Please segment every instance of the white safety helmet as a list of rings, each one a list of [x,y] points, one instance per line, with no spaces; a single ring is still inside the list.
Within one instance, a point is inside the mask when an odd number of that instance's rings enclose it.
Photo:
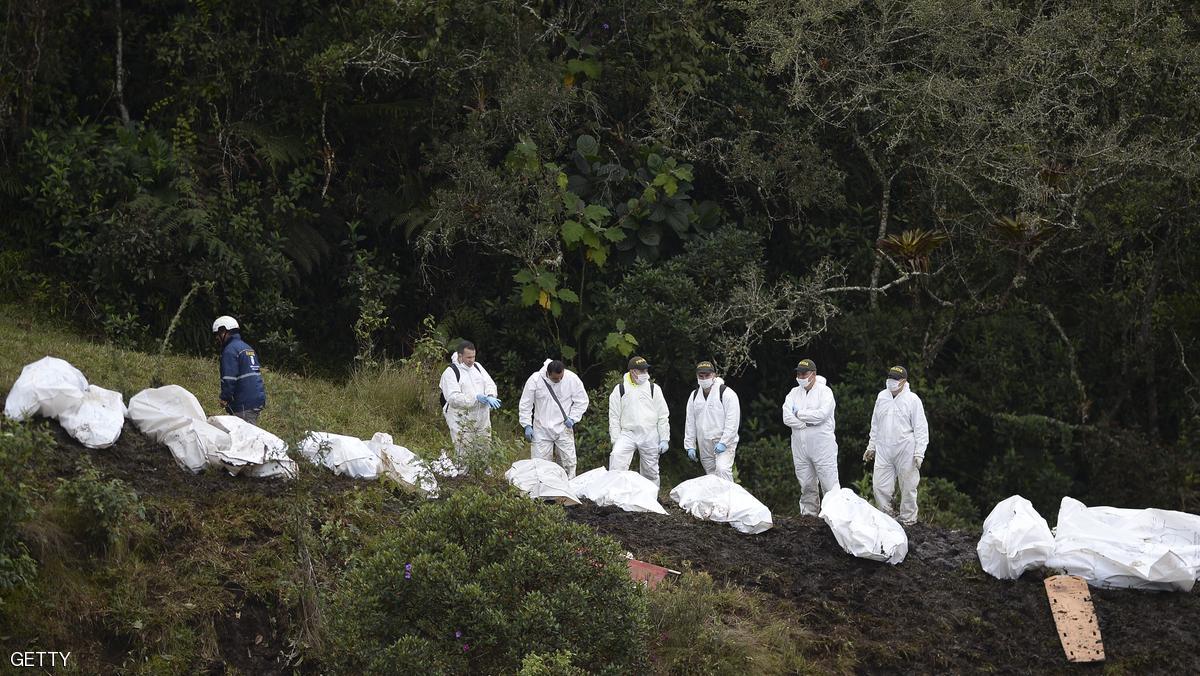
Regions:
[[[232,316],[220,316],[213,322],[212,329],[213,333],[217,333],[218,331],[223,329],[227,331],[234,330],[239,328],[238,322]]]

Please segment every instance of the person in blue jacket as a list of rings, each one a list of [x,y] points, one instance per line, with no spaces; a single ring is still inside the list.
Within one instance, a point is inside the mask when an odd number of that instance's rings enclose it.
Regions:
[[[220,404],[229,414],[237,416],[252,424],[256,424],[259,415],[266,404],[266,394],[259,359],[254,349],[241,338],[238,321],[231,316],[221,316],[215,320],[212,327],[214,338],[222,348],[220,367],[221,384],[220,393]]]

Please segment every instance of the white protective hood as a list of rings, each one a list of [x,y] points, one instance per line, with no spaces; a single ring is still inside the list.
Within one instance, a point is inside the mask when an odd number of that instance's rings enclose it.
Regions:
[[[657,500],[658,488],[653,482],[633,471],[610,471],[602,466],[578,475],[568,483],[576,497],[589,499],[598,506],[616,506],[627,512],[652,512],[666,515],[668,513]]]
[[[1014,495],[998,503],[984,522],[982,535],[977,547],[978,558],[984,571],[999,579],[1017,579],[1027,570],[1043,566],[1052,554],[1054,546],[1053,536],[1046,521],[1034,508],[1028,500],[1018,495]]]
[[[376,479],[379,473],[380,463],[379,458],[362,439],[324,432],[310,432],[300,443],[299,450],[310,462],[324,466],[336,473],[358,479]]]
[[[551,499],[561,504],[574,505],[581,504],[569,486],[569,482],[565,470],[557,464],[547,460],[534,458],[516,461],[505,474],[505,479],[532,498],[539,499]]]
[[[707,475],[682,482],[671,491],[670,496],[681,508],[697,518],[722,523],[727,523],[740,532],[750,534],[762,533],[773,526],[772,516],[769,509],[738,484],[714,475]]]
[[[1060,505],[1053,552],[1046,565],[1083,578],[1091,585],[1099,587],[1178,591],[1190,592],[1200,572],[1200,516],[1181,512],[1156,509],[1123,509],[1108,507],[1088,507],[1074,498],[1064,497]]]
[[[908,552],[908,541],[905,531],[896,520],[869,504],[848,487],[825,493],[819,515],[830,527],[839,545],[847,552],[857,557],[889,563],[895,565],[903,561]]]

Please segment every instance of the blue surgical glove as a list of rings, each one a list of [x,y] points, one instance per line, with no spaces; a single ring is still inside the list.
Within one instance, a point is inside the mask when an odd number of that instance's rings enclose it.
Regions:
[[[488,399],[487,395],[483,394],[477,394],[475,398],[477,402],[481,404],[488,405]]]
[[[686,451],[688,456],[691,461],[697,461],[696,449],[692,448],[687,448]]]
[[[527,439],[532,440],[534,435],[533,427],[530,425],[526,425],[524,428],[524,434]]]
[[[727,450],[727,446],[723,443],[718,442],[715,446],[715,452],[718,454],[725,452]]]
[[[667,440],[664,440],[659,442],[659,451],[660,455],[664,454],[667,452],[669,444]]]
[[[501,407],[501,402],[498,398],[490,396],[486,396],[486,401],[487,405],[492,409],[497,409]]]
[[[567,428],[573,428],[575,426],[576,422],[573,418],[567,417],[564,422]]]
[[[792,411],[793,416],[798,416],[798,411],[797,407],[793,405],[791,408],[791,413]]]

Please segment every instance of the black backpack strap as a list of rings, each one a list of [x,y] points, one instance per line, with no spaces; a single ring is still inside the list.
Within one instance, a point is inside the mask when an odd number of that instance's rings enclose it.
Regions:
[[[719,395],[719,401],[723,402],[723,395],[727,387],[724,383],[720,386]]]
[[[461,376],[460,371],[458,367],[455,363],[451,362],[450,366],[455,376],[456,381],[461,381]]]
[[[623,380],[619,383],[619,397],[623,397],[625,393],[625,388]]]
[[[568,418],[566,412],[553,389],[549,381],[543,378],[543,382],[544,382],[551,396],[560,409],[560,411],[564,418],[564,423]]]

